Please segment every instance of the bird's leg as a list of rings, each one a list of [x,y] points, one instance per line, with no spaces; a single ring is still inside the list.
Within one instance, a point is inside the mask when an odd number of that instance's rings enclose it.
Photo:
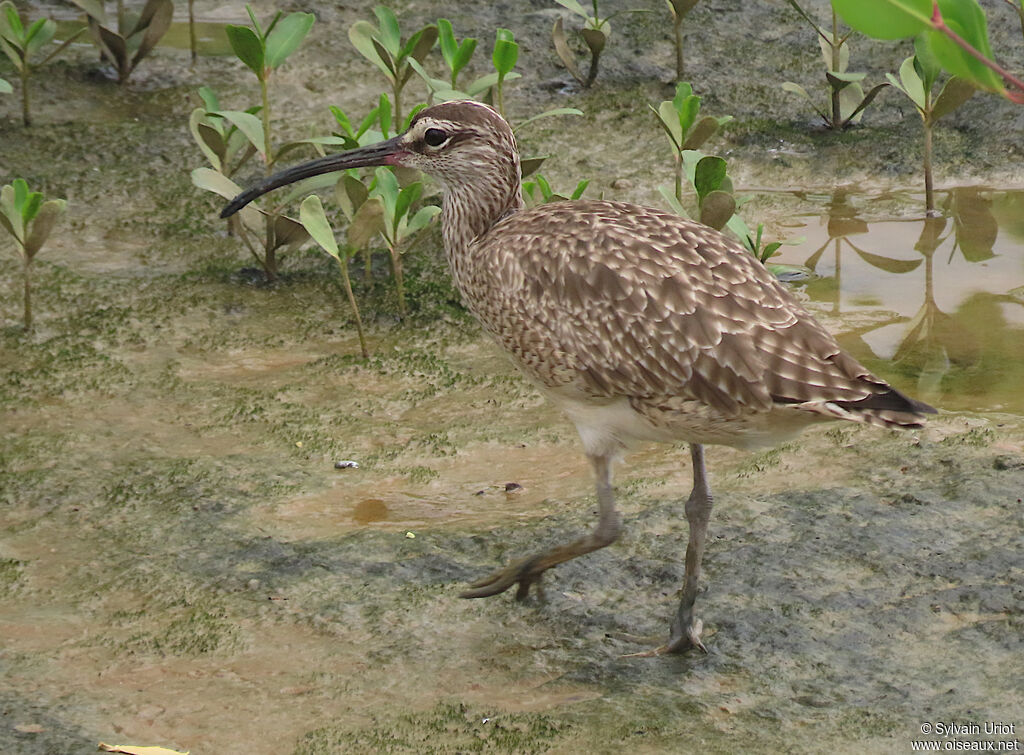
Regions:
[[[591,533],[570,543],[551,548],[516,562],[470,585],[471,589],[461,593],[460,597],[467,598],[489,597],[505,591],[513,585],[518,584],[516,599],[521,600],[527,596],[531,585],[537,582],[544,571],[571,559],[607,546],[616,540],[621,528],[621,519],[615,508],[611,479],[611,459],[607,456],[591,456],[590,458],[597,480],[597,495],[599,506],[599,523]]]
[[[671,633],[668,642],[654,650],[630,655],[640,657],[682,652],[696,647],[707,653],[706,648],[700,638],[703,627],[702,621],[694,618],[693,610],[697,594],[703,553],[712,506],[712,498],[705,467],[703,445],[692,443],[690,447],[693,470],[693,488],[685,506],[685,511],[689,526],[689,539],[685,559],[685,574],[682,598],[671,626]]]

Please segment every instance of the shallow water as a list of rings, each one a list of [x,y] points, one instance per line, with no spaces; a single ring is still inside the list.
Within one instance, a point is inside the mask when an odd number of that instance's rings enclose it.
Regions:
[[[864,194],[842,190],[829,195],[802,195],[809,209],[783,223],[792,237],[807,237],[801,245],[782,247],[778,261],[807,266],[818,278],[799,287],[827,314],[832,331],[843,335],[843,344],[862,360],[920,398],[946,410],[1024,411],[1024,192],[965,187],[939,193],[937,217],[924,217],[921,196],[910,194]]]

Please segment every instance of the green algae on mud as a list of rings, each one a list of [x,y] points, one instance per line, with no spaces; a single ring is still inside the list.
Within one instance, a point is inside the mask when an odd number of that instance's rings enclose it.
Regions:
[[[571,430],[488,344],[456,302],[434,234],[414,249],[406,265],[413,318],[397,323],[385,266],[359,294],[370,321],[373,358],[362,362],[329,261],[309,252],[286,259],[281,284],[266,287],[242,270],[244,255],[187,176],[202,161],[185,128],[194,88],[210,83],[235,107],[252,101],[243,72],[205,58],[191,71],[184,54],[158,49],[124,89],[102,79],[89,48],[39,81],[37,127],[20,130],[0,99],[4,169],[71,201],[70,220],[38,262],[38,331],[26,337],[16,325],[16,270],[2,249],[0,282],[0,747],[4,753],[88,752],[113,737],[202,752],[547,751],[735,752],[906,751],[925,720],[1024,722],[1024,700],[1016,677],[1024,626],[1021,564],[1024,431],[1013,402],[1016,327],[979,328],[1012,310],[1019,245],[947,271],[959,279],[983,271],[1004,283],[997,304],[962,297],[942,310],[972,326],[944,345],[957,372],[935,382],[948,413],[916,437],[836,424],[761,455],[714,448],[708,458],[718,494],[702,606],[711,655],[639,660],[622,658],[645,636],[661,641],[681,578],[688,479],[684,448],[647,447],[632,455],[617,480],[628,530],[620,544],[551,572],[543,600],[460,601],[463,584],[514,558],[592,527],[592,482]],[[813,37],[795,31],[782,7],[697,5],[689,28],[691,74],[708,113],[736,116],[719,141],[741,188],[799,188],[806,196],[760,191],[750,205],[790,236],[790,222],[815,227],[839,180],[871,187],[850,201],[875,233],[853,239],[864,250],[912,261],[914,237],[893,249],[915,185],[919,126],[882,97],[861,128],[836,136],[809,127],[777,82],[818,74]],[[672,169],[645,104],[666,97],[671,41],[636,15],[618,25],[595,90],[574,94],[547,50],[551,14],[532,6],[439,9],[430,4],[402,9],[413,25],[449,12],[458,34],[489,38],[495,25],[508,25],[522,43],[526,75],[506,95],[517,114],[571,101],[588,115],[524,128],[524,148],[554,155],[544,170],[556,186],[594,177],[589,193],[653,204]],[[348,24],[373,12],[368,4],[323,8],[308,48],[299,51],[277,83],[290,137],[329,123],[327,103],[357,112],[377,94],[371,73],[343,42]],[[978,95],[938,135],[939,178],[1020,186],[1019,112]],[[838,282],[822,255],[818,278],[800,290],[817,316],[868,355],[874,330],[920,300],[858,286],[875,269],[844,247]],[[855,51],[878,75],[904,52],[865,41]],[[721,63],[720,52],[753,46],[755,71]],[[914,389],[920,375],[880,359],[871,366]],[[971,379],[994,378],[994,389],[972,404]],[[925,264],[888,282],[921,281]],[[939,283],[949,250],[942,248],[933,267]],[[360,469],[334,470],[333,461],[351,457]]]

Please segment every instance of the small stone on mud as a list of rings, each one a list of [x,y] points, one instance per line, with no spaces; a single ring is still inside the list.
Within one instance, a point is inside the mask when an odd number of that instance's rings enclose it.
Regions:
[[[524,488],[521,484],[514,482],[507,482],[504,487],[505,492],[516,492],[521,490]]]
[[[340,460],[335,462],[334,467],[336,469],[358,469],[359,465],[357,461],[351,460]]]

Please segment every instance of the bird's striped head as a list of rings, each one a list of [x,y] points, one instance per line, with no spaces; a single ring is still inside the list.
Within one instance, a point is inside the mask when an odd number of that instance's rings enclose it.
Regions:
[[[234,198],[221,213],[222,217],[230,216],[250,202],[273,189],[317,175],[359,167],[386,165],[416,168],[435,178],[449,191],[465,190],[491,192],[505,188],[517,191],[519,183],[519,157],[511,126],[492,108],[476,101],[464,100],[441,103],[422,110],[414,118],[405,132],[383,142],[328,156],[286,169],[269,177]]]

